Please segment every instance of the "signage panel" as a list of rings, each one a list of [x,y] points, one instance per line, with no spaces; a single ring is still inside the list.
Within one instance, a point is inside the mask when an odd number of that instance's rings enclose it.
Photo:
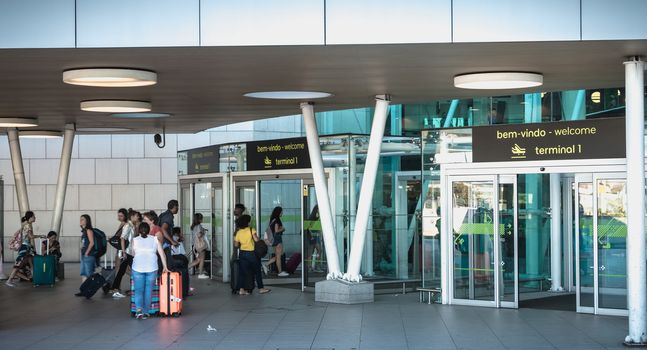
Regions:
[[[189,150],[187,152],[187,174],[191,175],[194,174],[215,173],[219,172],[219,146],[215,145]]]
[[[296,169],[311,168],[306,138],[292,138],[286,139],[250,142],[246,143],[247,151],[247,170],[265,170]]]
[[[540,160],[595,159],[610,158],[625,158],[625,118],[605,118],[588,120],[545,123],[485,126],[472,128],[473,162],[531,161]]]

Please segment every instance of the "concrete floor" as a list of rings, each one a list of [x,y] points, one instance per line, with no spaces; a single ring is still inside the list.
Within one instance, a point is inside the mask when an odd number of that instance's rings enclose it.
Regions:
[[[228,284],[202,280],[191,280],[197,294],[184,303],[184,313],[181,318],[137,320],[129,317],[129,300],[114,300],[99,293],[91,300],[73,297],[78,285],[78,264],[67,264],[67,278],[53,288],[45,287],[34,288],[24,281],[15,289],[0,284],[0,349],[76,349],[91,350],[116,349],[405,349],[622,349],[621,341],[626,334],[627,318],[586,315],[568,311],[532,309],[512,310],[419,304],[417,294],[397,295],[377,295],[375,303],[349,306],[314,303],[314,293],[303,293],[297,290],[275,287],[268,295],[236,296],[231,294]],[[217,328],[217,332],[207,332],[207,325]]]

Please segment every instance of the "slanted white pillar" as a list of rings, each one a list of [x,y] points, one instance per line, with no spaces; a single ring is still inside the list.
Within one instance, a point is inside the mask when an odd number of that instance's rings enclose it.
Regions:
[[[55,232],[60,236],[62,232],[60,232],[67,186],[75,134],[75,124],[66,124],[64,132],[64,136],[59,167],[56,191],[54,202],[54,210],[52,218],[51,230]]]
[[[339,258],[333,224],[333,219],[323,163],[318,131],[315,119],[313,103],[305,102],[300,105],[302,112],[304,122],[307,141],[317,200],[324,243],[326,254],[328,269],[327,279],[336,279],[342,277],[339,262]]]
[[[626,182],[627,204],[627,239],[626,246],[628,326],[629,333],[625,339],[625,343],[632,344],[647,343],[647,291],[645,241],[645,207],[644,122],[644,63],[640,57],[631,57],[625,63],[626,123]]]
[[[23,166],[21,150],[20,146],[18,129],[14,128],[7,129],[9,147],[16,190],[17,200],[21,218],[29,209],[29,204],[24,170]]]
[[[355,282],[361,281],[360,271],[362,256],[365,244],[366,232],[370,211],[372,207],[372,202],[382,143],[390,99],[388,95],[376,96],[376,103],[367,153],[362,181],[361,185],[353,238],[350,247],[350,254],[347,271],[344,275],[344,280]]]
[[[560,173],[550,173],[550,194],[551,216],[551,291],[556,292],[563,292],[562,281],[562,273],[561,264],[562,252],[561,245],[562,241],[561,226],[561,192]]]

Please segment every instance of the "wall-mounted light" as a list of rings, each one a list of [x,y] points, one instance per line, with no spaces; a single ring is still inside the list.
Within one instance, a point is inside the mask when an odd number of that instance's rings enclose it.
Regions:
[[[601,102],[601,93],[599,91],[595,91],[591,94],[591,98],[590,96],[592,102],[597,104]]]
[[[87,101],[82,101],[80,105],[81,110],[93,112],[116,113],[130,113],[147,112],[151,111],[152,107],[151,103],[146,101],[124,100],[89,100]]]
[[[493,89],[513,89],[526,88],[540,86],[543,84],[543,76],[537,73],[515,72],[487,72],[485,73],[473,73],[458,75],[454,77],[454,84],[456,88],[473,89],[484,89],[488,90]]]
[[[74,69],[63,71],[63,82],[68,84],[85,86],[100,87],[133,87],[153,85],[157,83],[157,74],[152,71],[135,69],[113,68],[85,68],[81,69]]]

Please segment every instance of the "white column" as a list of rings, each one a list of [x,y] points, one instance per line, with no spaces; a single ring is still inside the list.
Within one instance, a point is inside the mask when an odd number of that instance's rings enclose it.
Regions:
[[[61,232],[60,231],[63,213],[70,166],[75,133],[75,124],[66,124],[64,132],[64,136],[61,154],[54,204],[54,210],[52,218],[51,230],[55,232],[60,236]]]
[[[305,102],[300,105],[302,111],[307,141],[317,200],[327,261],[328,269],[327,279],[336,279],[341,277],[342,275],[339,265],[339,258],[333,224],[333,219],[323,162],[318,132],[312,103]]]
[[[343,278],[348,281],[355,282],[359,282],[362,278],[360,274],[361,261],[365,243],[366,232],[370,211],[372,207],[372,200],[379,161],[386,120],[388,115],[388,107],[391,99],[386,95],[376,96],[375,113],[373,119],[362,181],[352,242],[350,246],[350,254],[347,271]]]
[[[627,227],[626,257],[627,269],[627,283],[628,323],[629,335],[625,338],[625,342],[633,344],[647,342],[646,332],[647,328],[646,320],[647,316],[647,292],[645,242],[645,183],[644,174],[645,170],[644,159],[644,63],[640,57],[631,57],[625,64],[626,124],[626,159]]]
[[[552,281],[551,291],[558,292],[563,291],[562,282],[561,264],[562,252],[561,245],[562,241],[561,226],[561,194],[560,173],[550,173],[550,194],[551,216],[551,283]]]
[[[16,190],[17,200],[20,212],[20,216],[23,216],[29,209],[29,204],[25,176],[19,139],[18,129],[14,128],[7,129],[8,139],[13,171]]]

